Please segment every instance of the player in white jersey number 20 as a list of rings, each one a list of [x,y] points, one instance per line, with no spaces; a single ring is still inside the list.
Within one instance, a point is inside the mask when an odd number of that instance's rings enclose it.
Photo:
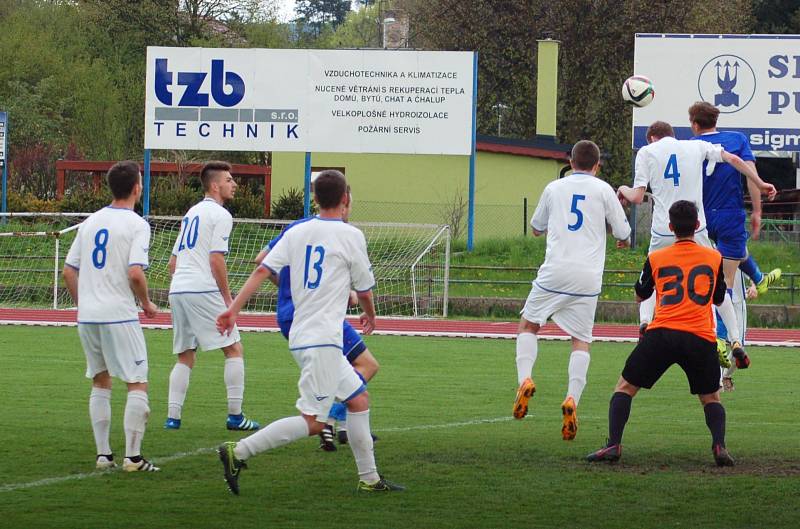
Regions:
[[[173,326],[173,352],[178,358],[169,376],[168,415],[164,427],[168,429],[180,429],[182,412],[198,347],[205,351],[221,349],[225,357],[224,374],[228,403],[227,430],[257,430],[260,424],[245,417],[242,411],[244,387],[244,368],[243,351],[238,330],[234,328],[228,336],[222,336],[216,330],[216,317],[232,303],[224,255],[228,253],[232,222],[231,214],[221,205],[233,198],[237,186],[231,174],[231,165],[221,161],[206,162],[201,170],[200,178],[205,194],[204,199],[188,210],[182,221],[168,264],[172,277],[169,295]]]
[[[676,240],[670,232],[668,210],[678,200],[692,201],[697,207],[699,226],[694,239],[703,246],[712,247],[707,231],[703,202],[703,164],[729,163],[762,189],[769,190],[772,186],[763,182],[753,167],[734,154],[726,152],[721,146],[698,140],[676,140],[671,124],[658,120],[649,126],[646,134],[648,145],[639,150],[636,157],[634,187],[622,186],[616,192],[623,203],[641,204],[648,186],[651,190],[654,204],[649,252],[671,245]],[[731,326],[735,330],[729,334],[730,341],[739,350],[742,338],[739,334],[735,311],[729,293],[723,303],[717,309],[726,326]],[[640,304],[640,335],[644,333],[648,323],[652,320],[655,307],[655,294]]]
[[[595,175],[599,169],[600,151],[594,142],[583,140],[574,145],[571,155],[572,174],[547,185],[531,220],[534,235],[547,234],[546,255],[521,314],[516,345],[516,361],[519,384],[512,415],[521,420],[527,413],[529,400],[536,390],[532,374],[538,351],[537,332],[549,318],[572,337],[572,351],[569,362],[567,395],[562,404],[562,439],[573,440],[577,431],[577,406],[585,386],[590,359],[589,352],[597,300],[600,293],[605,260],[606,238],[606,223],[610,225],[614,237],[619,240],[618,247],[627,246],[631,230],[624,212],[612,188]]]
[[[113,165],[106,176],[113,198],[111,204],[90,215],[81,225],[66,258],[63,274],[66,285],[78,307],[78,331],[87,361],[86,377],[92,379],[92,389],[89,400],[90,417],[97,450],[96,467],[101,470],[116,467],[109,441],[111,414],[111,376],[117,377],[127,384],[128,392],[124,415],[125,447],[124,470],[150,472],[160,470],[141,456],[141,445],[149,412],[147,388],[148,367],[146,346],[139,320],[135,297],[139,300],[146,317],[156,316],[157,308],[149,299],[144,271],[148,266],[148,254],[150,242],[150,226],[133,209],[142,192],[141,176],[137,162],[125,161]]]
[[[342,217],[349,204],[349,191],[344,177],[339,171],[330,170],[321,172],[315,181],[314,196],[320,211],[319,216],[298,223],[286,231],[249,278],[229,308],[217,318],[217,329],[226,335],[233,331],[238,313],[265,280],[273,276],[277,278],[284,267],[290,267],[291,293],[295,308],[294,318],[289,334],[289,348],[301,371],[298,387],[300,397],[295,404],[301,415],[278,420],[238,442],[223,443],[218,450],[227,483],[234,494],[240,493],[238,479],[247,459],[261,452],[322,432],[333,403],[338,400],[346,404],[349,443],[354,455],[359,476],[357,490],[367,492],[403,490],[400,486],[383,479],[377,472],[369,423],[369,400],[365,385],[342,353],[344,320],[351,288],[355,290],[363,312],[360,318],[365,334],[370,334],[375,327],[375,311],[372,294],[375,283],[363,233],[352,225],[343,222]]]

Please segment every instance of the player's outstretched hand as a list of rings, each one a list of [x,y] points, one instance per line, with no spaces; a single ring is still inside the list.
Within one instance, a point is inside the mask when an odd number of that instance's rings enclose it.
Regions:
[[[767,195],[768,200],[773,201],[777,194],[777,191],[774,185],[766,182],[760,187],[760,190]]]
[[[369,317],[366,313],[362,313],[359,318],[363,330],[363,334],[368,335],[372,334],[375,328],[375,317]]]
[[[216,321],[216,327],[220,334],[224,335],[229,336],[233,329],[235,325],[236,321],[236,315],[229,309],[219,315]]]
[[[156,305],[150,301],[149,301],[141,307],[143,311],[144,315],[148,318],[153,318],[158,314],[158,309]]]
[[[622,206],[628,206],[629,202],[625,197],[622,191],[622,190],[621,186],[617,191],[617,196]]]

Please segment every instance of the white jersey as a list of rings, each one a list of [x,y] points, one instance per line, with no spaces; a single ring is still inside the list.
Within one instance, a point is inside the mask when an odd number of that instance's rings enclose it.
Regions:
[[[654,202],[651,233],[660,236],[670,236],[668,211],[672,204],[679,200],[687,200],[693,202],[698,208],[699,232],[707,229],[703,206],[703,161],[708,160],[714,162],[722,162],[723,147],[699,140],[677,140],[672,137],[665,137],[640,149],[636,155],[634,188],[650,186]]]
[[[625,240],[630,236],[631,230],[623,209],[609,184],[590,174],[576,173],[550,183],[546,186],[531,220],[531,225],[535,231],[547,232],[547,241],[545,261],[539,269],[535,284],[550,292],[580,296],[597,296],[600,292],[605,261],[606,237],[606,223],[610,224],[614,238]]]
[[[209,257],[211,253],[228,253],[230,235],[233,223],[231,214],[212,198],[206,198],[188,210],[181,223],[181,228],[171,253],[176,257],[176,268],[170,284],[170,294],[219,292],[219,288],[211,272]]]
[[[149,266],[148,254],[150,242],[150,225],[131,209],[108,206],[90,215],[81,225],[66,258],[66,265],[78,270],[78,323],[116,323],[138,321],[138,309],[129,283],[128,270],[130,266],[139,265],[145,269]]]
[[[291,293],[295,308],[293,323],[289,335],[289,346],[291,350],[328,346],[342,348],[342,322],[345,317],[351,288],[363,293],[376,286],[367,252],[366,240],[362,232],[353,226],[340,220],[312,217],[294,224],[281,235],[262,263],[277,276],[284,267],[290,266]]]

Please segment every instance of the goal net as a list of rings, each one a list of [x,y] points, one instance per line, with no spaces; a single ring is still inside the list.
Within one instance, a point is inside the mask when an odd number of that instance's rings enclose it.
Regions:
[[[423,224],[371,223],[353,223],[365,233],[376,280],[375,299],[378,316],[442,317],[447,315],[450,234],[447,226]],[[5,221],[0,226],[0,306],[27,308],[66,308],[74,305],[60,277],[65,257],[74,238],[77,226],[88,214],[15,214],[0,215]],[[231,290],[237,292],[255,267],[255,258],[267,243],[279,234],[289,221],[251,219],[234,219],[227,262]],[[175,241],[180,231],[181,217],[152,216],[147,219],[151,226],[150,267],[147,274],[151,298],[161,308],[168,309],[169,274],[167,265]],[[276,287],[266,283],[245,308],[246,312],[261,313],[275,312],[276,307]]]

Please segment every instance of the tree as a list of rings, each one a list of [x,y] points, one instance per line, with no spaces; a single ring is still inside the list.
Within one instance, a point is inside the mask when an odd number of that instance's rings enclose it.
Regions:
[[[312,28],[316,36],[320,36],[324,28],[328,27],[334,29],[345,21],[348,13],[350,12],[351,4],[351,0],[297,0],[295,10],[298,16],[297,23],[302,26]]]
[[[603,169],[603,176],[615,184],[630,180],[631,148],[631,110],[620,103],[619,86],[632,73],[634,36],[636,32],[680,33],[685,32],[736,33],[749,32],[752,22],[750,0],[711,0],[690,4],[677,0],[666,0],[658,3],[608,0],[562,0],[550,2],[472,0],[459,2],[448,0],[397,0],[411,16],[410,46],[430,49],[477,50],[479,55],[478,132],[492,134],[497,130],[497,112],[492,108],[500,102],[511,108],[504,114],[503,128],[507,135],[528,138],[535,136],[536,39],[551,38],[561,41],[558,87],[558,137],[562,142],[571,143],[581,139],[593,139],[609,157]]]

